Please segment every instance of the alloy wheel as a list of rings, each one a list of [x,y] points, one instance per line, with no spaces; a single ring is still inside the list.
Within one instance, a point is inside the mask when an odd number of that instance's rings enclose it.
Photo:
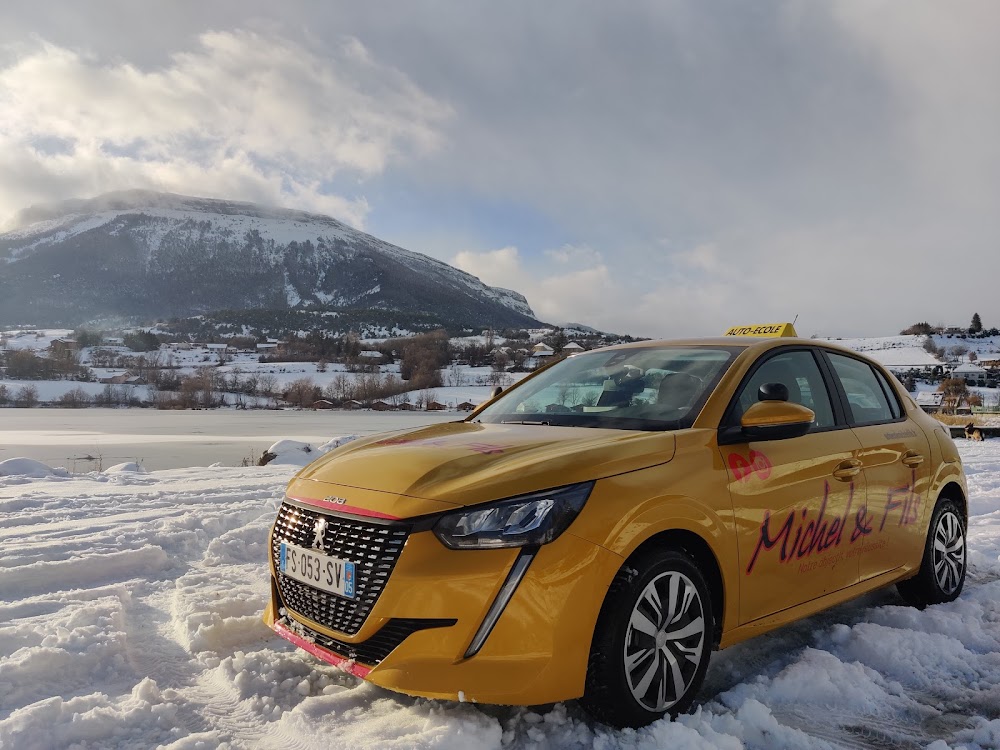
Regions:
[[[958,589],[964,577],[966,561],[964,531],[960,520],[953,512],[945,512],[940,516],[934,536],[933,562],[935,579],[943,594],[950,595]]]
[[[649,711],[664,712],[683,698],[695,678],[705,645],[706,632],[703,602],[692,580],[680,572],[668,571],[650,581],[638,598],[631,613],[624,643],[624,666],[627,683],[636,701]]]

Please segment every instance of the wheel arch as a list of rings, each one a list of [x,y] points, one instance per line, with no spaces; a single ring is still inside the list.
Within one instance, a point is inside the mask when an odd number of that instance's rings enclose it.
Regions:
[[[629,560],[655,549],[671,549],[680,550],[692,558],[704,576],[709,587],[714,617],[713,648],[717,648],[722,636],[725,613],[726,591],[721,567],[713,549],[705,539],[692,531],[676,528],[658,532],[641,543],[629,556]]]
[[[968,517],[968,506],[966,494],[963,489],[957,482],[948,481],[940,490],[935,504],[943,499],[951,500],[957,504],[962,514],[963,520],[967,525]]]

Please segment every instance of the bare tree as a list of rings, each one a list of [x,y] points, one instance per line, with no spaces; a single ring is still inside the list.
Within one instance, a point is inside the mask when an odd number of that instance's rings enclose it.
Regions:
[[[25,408],[31,408],[37,406],[39,402],[39,392],[36,386],[32,385],[25,385],[16,391],[14,397],[15,406]]]
[[[283,395],[284,399],[290,404],[302,408],[309,408],[319,397],[319,390],[311,378],[301,378],[290,383]]]
[[[496,386],[506,386],[510,384],[511,379],[506,370],[509,362],[509,357],[505,352],[497,350],[494,354],[493,362],[491,366],[491,371],[488,379],[489,385]]]
[[[942,381],[937,390],[944,394],[944,405],[942,410],[946,412],[953,412],[967,400],[969,393],[966,381],[961,378],[949,378]]]
[[[91,396],[81,387],[78,386],[63,394],[59,399],[59,405],[69,408],[79,408],[87,406],[92,402]]]
[[[261,374],[258,380],[257,392],[263,396],[273,396],[276,394],[278,385],[276,376],[272,374]]]
[[[466,374],[460,365],[453,362],[449,369],[448,378],[448,386],[459,387],[466,385]]]

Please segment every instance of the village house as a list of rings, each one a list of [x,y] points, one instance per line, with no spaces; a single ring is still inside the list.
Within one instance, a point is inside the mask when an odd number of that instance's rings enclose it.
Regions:
[[[55,358],[66,358],[80,349],[79,343],[75,340],[62,338],[57,338],[52,341],[48,349]]]
[[[986,386],[987,376],[987,370],[973,363],[965,363],[953,369],[952,377],[963,379],[968,385],[977,386]]]
[[[944,394],[939,392],[922,391],[916,394],[915,401],[922,410],[929,414],[934,414],[941,410],[943,403]]]
[[[147,381],[140,376],[127,373],[103,377],[98,379],[98,383],[109,385],[119,385],[142,386],[147,385]]]

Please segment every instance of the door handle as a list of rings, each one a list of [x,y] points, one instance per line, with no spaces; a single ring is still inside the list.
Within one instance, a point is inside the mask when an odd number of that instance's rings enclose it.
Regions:
[[[909,451],[904,453],[901,459],[902,463],[908,467],[915,467],[919,465],[924,461],[924,456],[914,451]]]
[[[858,475],[861,471],[862,467],[862,462],[856,459],[849,459],[840,463],[833,472],[833,476],[837,479],[843,481],[847,481]]]

